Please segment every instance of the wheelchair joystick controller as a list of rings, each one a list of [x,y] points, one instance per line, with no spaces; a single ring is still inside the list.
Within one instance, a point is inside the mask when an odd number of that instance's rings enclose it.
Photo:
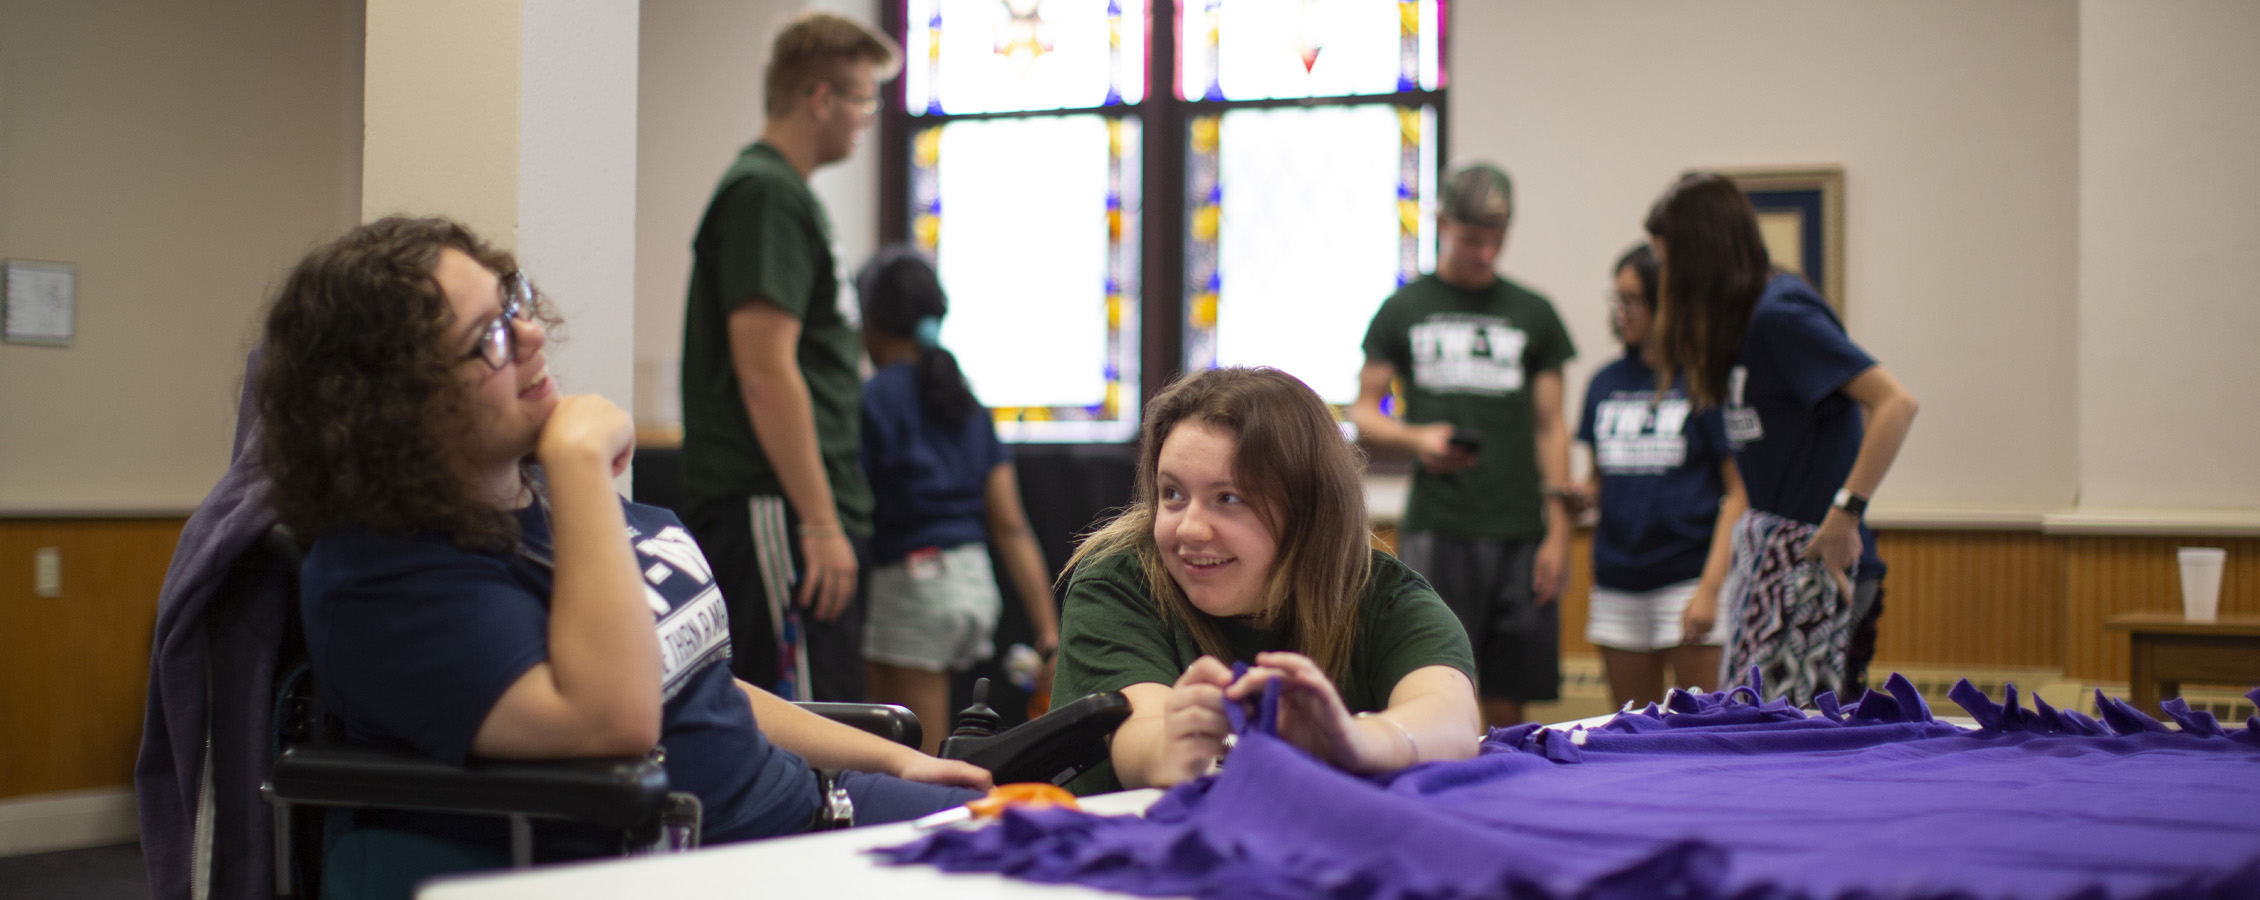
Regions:
[[[1003,718],[986,702],[991,684],[989,678],[983,677],[975,680],[971,704],[958,713],[955,726],[944,742],[941,755],[946,758],[959,758],[951,755],[952,745],[963,745],[961,738],[986,738],[998,734]]]
[[[1002,718],[987,702],[990,683],[985,677],[975,681],[972,703],[958,714],[956,726],[940,747],[939,757],[963,760],[992,772],[998,784],[1041,781],[1060,785],[1108,758],[1107,739],[1129,713],[1128,701],[1118,692],[1110,691],[1087,696],[1014,728],[1002,729]]]

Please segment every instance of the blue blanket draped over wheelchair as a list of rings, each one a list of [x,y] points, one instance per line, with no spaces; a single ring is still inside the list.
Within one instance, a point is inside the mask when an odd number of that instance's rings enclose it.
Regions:
[[[1268,733],[1268,709],[1251,718],[1222,773],[1173,788],[1144,817],[1102,818],[1066,810],[1012,811],[994,828],[939,833],[880,853],[887,859],[1154,895],[1272,898],[1518,897],[1589,898],[2066,898],[2260,897],[2260,718],[2233,732],[2173,701],[2173,729],[2097,693],[2102,722],[2034,700],[2023,710],[2011,685],[1998,705],[1964,682],[1950,694],[1981,724],[1973,733],[1936,721],[1913,686],[1895,674],[1886,688],[1844,709],[1827,697],[1811,718],[1779,700],[1757,704],[1754,686],[1713,694],[1675,693],[1663,708],[1623,714],[1598,729],[1564,732],[1525,726],[1494,731],[1475,760],[1429,764],[1371,780],[1336,771]]]

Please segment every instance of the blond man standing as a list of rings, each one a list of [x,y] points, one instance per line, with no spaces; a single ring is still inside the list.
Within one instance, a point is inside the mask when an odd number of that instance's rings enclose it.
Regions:
[[[685,518],[709,558],[729,611],[739,677],[792,699],[862,700],[862,599],[857,579],[859,547],[870,536],[872,496],[859,462],[860,348],[851,304],[844,304],[828,215],[807,182],[813,171],[847,158],[878,115],[879,85],[897,72],[901,55],[895,43],[853,19],[815,11],[793,20],[776,40],[766,75],[766,121],[758,141],[745,148],[718,184],[696,235],[682,361]]]

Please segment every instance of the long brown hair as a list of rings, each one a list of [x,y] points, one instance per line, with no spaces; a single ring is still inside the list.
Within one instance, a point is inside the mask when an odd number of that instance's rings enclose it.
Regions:
[[[1161,391],[1146,405],[1132,504],[1081,544],[1066,568],[1119,553],[1134,554],[1147,573],[1148,593],[1160,607],[1164,621],[1185,620],[1202,650],[1225,661],[1232,658],[1214,618],[1193,606],[1163,564],[1154,535],[1158,490],[1158,461],[1164,441],[1180,423],[1192,422],[1227,431],[1236,438],[1232,475],[1277,541],[1279,552],[1264,582],[1264,610],[1277,610],[1273,626],[1288,633],[1291,645],[1339,682],[1346,674],[1355,637],[1358,604],[1371,574],[1370,536],[1361,486],[1362,453],[1342,436],[1333,411],[1310,388],[1292,376],[1272,368],[1220,368],[1188,376]]]
[[[455,248],[500,275],[517,270],[510,254],[491,248],[462,225],[443,219],[388,218],[362,226],[308,254],[291,272],[268,311],[258,378],[264,467],[274,486],[274,503],[282,519],[304,541],[355,525],[394,535],[432,528],[448,534],[462,547],[510,546],[518,537],[514,518],[468,491],[455,438],[467,428],[462,349],[447,339],[456,316],[433,274],[443,248]],[[557,321],[537,293],[533,315],[549,324]]]
[[[1738,356],[1747,324],[1771,274],[1771,264],[1749,198],[1730,180],[1716,173],[1700,172],[1684,175],[1655,202],[1644,224],[1649,235],[1663,240],[1660,290],[1648,353],[1657,370],[1658,391],[1668,390],[1675,376],[1684,376],[1687,390],[1699,408],[1719,404],[1726,393],[1728,375]]]

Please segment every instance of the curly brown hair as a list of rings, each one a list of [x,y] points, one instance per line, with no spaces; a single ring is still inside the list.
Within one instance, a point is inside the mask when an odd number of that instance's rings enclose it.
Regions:
[[[453,247],[498,274],[517,270],[512,254],[492,248],[465,227],[448,219],[393,217],[366,224],[309,253],[288,276],[268,311],[258,381],[264,466],[274,486],[274,504],[283,522],[303,541],[355,526],[393,535],[436,529],[467,549],[513,546],[519,537],[514,517],[468,491],[456,441],[469,425],[459,368],[467,361],[448,338],[456,315],[433,274],[443,249]],[[537,294],[532,315],[547,324],[556,322],[545,300]]]

